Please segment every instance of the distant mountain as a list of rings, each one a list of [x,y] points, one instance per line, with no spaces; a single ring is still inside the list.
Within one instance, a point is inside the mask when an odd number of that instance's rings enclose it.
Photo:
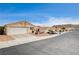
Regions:
[[[60,25],[55,25],[51,27],[57,26],[55,27],[64,27],[68,28],[72,27],[75,28],[79,28],[79,24],[64,24]]]

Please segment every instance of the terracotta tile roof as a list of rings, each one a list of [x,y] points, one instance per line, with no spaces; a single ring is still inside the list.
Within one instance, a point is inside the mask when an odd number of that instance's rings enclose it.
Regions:
[[[36,29],[45,30],[46,30],[50,27],[47,27],[35,26]]]
[[[7,24],[4,26],[13,27],[28,27],[35,26],[30,23],[25,21],[21,21],[19,22]]]

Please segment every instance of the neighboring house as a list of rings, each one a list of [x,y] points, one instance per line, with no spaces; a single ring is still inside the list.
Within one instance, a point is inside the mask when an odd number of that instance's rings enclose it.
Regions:
[[[20,21],[22,22],[19,22],[8,24],[5,25],[5,33],[8,35],[13,35],[20,34],[29,33],[31,29],[30,28],[35,26],[30,23],[25,21]]]
[[[55,32],[59,32],[59,29],[60,31],[62,27],[58,26],[52,26],[51,29],[52,30]]]
[[[50,27],[46,27],[36,26],[34,28],[34,33],[36,33],[40,34],[48,32],[48,28]]]
[[[60,30],[64,32],[66,31],[70,31],[74,29],[75,28],[69,25],[55,25],[51,27],[52,30],[56,32],[59,32]]]

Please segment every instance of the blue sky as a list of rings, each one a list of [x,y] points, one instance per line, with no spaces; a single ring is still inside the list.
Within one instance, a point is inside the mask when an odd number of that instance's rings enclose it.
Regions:
[[[77,3],[73,4],[63,3],[64,4],[60,3],[48,3],[50,4],[46,3],[42,4],[44,3],[34,3],[36,4],[32,3],[24,3],[26,4],[22,3],[18,3],[14,4],[8,3],[4,4],[6,3],[2,4],[4,3],[0,4],[0,25],[3,25],[9,23],[20,21],[24,21],[25,20],[30,22],[36,25],[41,25],[46,26],[44,25],[49,26],[61,24],[71,24],[69,23],[74,24],[79,24],[79,4],[75,4]]]

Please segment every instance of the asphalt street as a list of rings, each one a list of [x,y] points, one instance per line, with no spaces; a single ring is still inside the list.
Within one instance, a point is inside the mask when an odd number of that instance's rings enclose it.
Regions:
[[[11,47],[7,48],[0,49],[0,54],[3,55],[78,55],[79,53],[79,31],[75,31],[67,33],[66,33],[62,35],[52,38],[51,38],[44,40],[37,41],[24,44]]]

